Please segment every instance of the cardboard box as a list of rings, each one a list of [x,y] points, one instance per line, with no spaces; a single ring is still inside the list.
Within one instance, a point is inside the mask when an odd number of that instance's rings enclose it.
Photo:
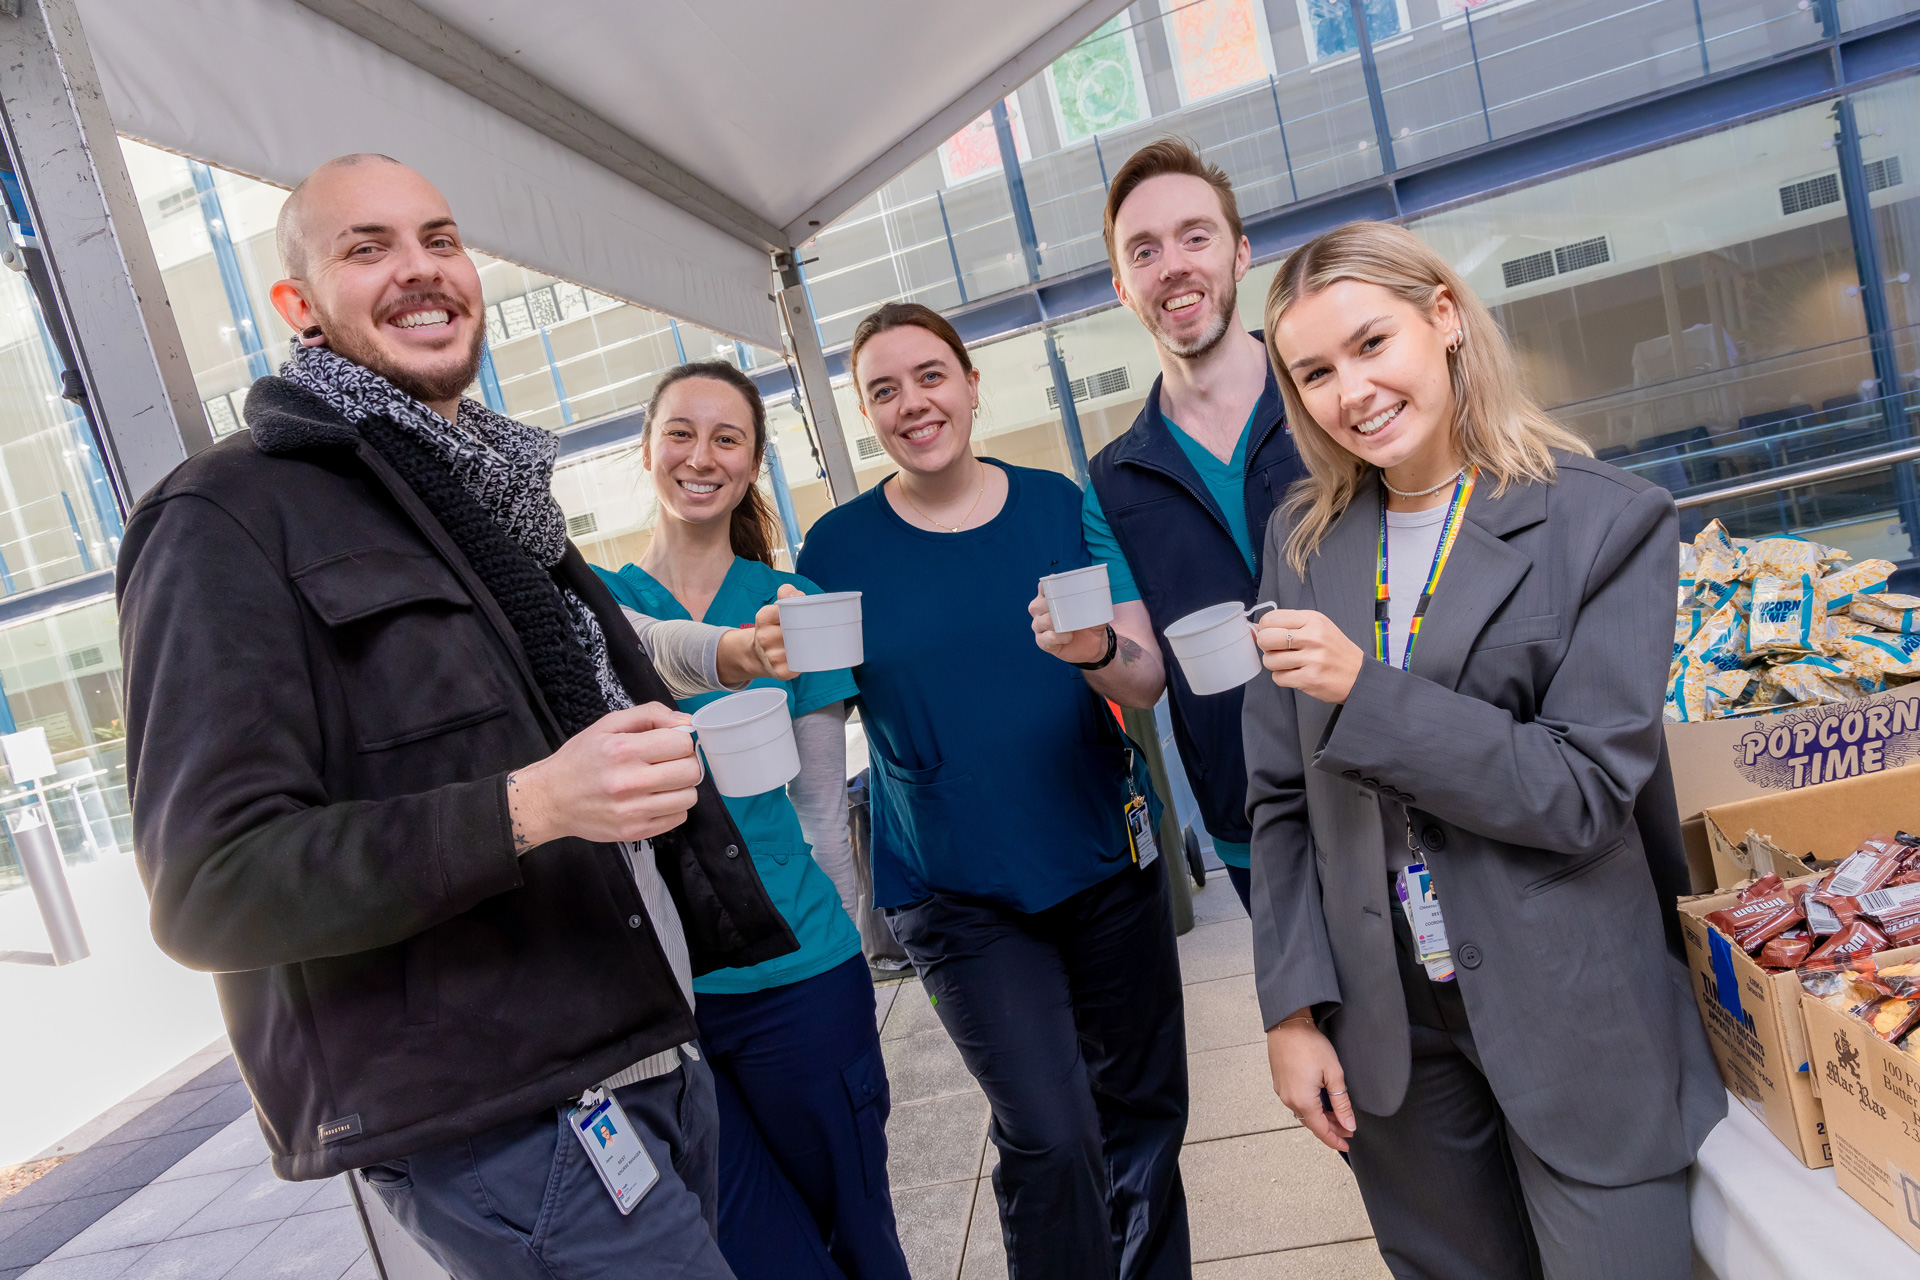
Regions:
[[[1769,838],[1770,842],[1789,855],[1835,861],[1854,851],[1863,838],[1881,831],[1920,830],[1920,764],[1909,764],[1843,780],[1712,806],[1702,816],[1715,867],[1724,883],[1736,883],[1771,870],[1786,878],[1801,872],[1799,866],[1774,867],[1753,862],[1739,847],[1750,830]]]
[[[1692,985],[1712,1050],[1726,1086],[1801,1162],[1814,1169],[1833,1163],[1821,1104],[1813,1091],[1801,1004],[1802,993],[1796,972],[1769,973],[1702,917],[1736,902],[1736,893],[1726,892],[1684,900],[1679,904],[1681,929],[1688,954]]]
[[[1860,701],[1780,712],[1768,715],[1665,725],[1679,816],[1684,822],[1706,809],[1742,799],[1780,793],[1853,776],[1866,776],[1920,760],[1920,681]],[[1722,866],[1715,860],[1721,888],[1745,876],[1737,865]]]
[[[1830,1122],[1836,1180],[1840,1187],[1910,1246],[1920,1251],[1920,1061],[1879,1037],[1865,1022],[1803,993],[1803,1015]],[[1920,946],[1880,953],[1876,963],[1887,965],[1920,958]]]

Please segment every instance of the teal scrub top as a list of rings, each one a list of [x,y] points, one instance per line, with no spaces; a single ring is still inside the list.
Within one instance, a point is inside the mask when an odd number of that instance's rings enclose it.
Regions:
[[[1204,486],[1225,519],[1232,538],[1252,574],[1256,562],[1246,514],[1245,483],[1246,458],[1254,417],[1249,415],[1231,457],[1224,462],[1163,414],[1161,420],[1199,475]],[[1083,503],[1083,533],[1093,561],[1107,564],[1111,595],[1116,603],[1138,600],[1142,597],[1091,485],[1086,487]],[[1224,841],[1214,838],[1214,849],[1224,864],[1244,869],[1250,866],[1250,845]]]
[[[716,970],[693,980],[695,993],[740,994],[791,984],[824,973],[860,953],[858,930],[844,910],[831,879],[815,862],[785,788],[750,797],[723,799],[747,844],[765,889],[799,941],[799,950],[753,966]],[[806,578],[779,571],[757,561],[736,557],[701,622],[726,628],[750,624],[761,607],[776,600],[779,586],[790,584],[811,595],[821,589]],[[689,613],[657,579],[631,563],[615,573],[595,568],[618,603],[658,619],[689,619]],[[849,670],[801,673],[792,683],[762,677],[750,683],[749,688],[780,688],[788,695],[790,713],[796,718],[839,701],[852,700],[859,691]],[[680,709],[691,712],[726,694],[717,692],[679,699]]]

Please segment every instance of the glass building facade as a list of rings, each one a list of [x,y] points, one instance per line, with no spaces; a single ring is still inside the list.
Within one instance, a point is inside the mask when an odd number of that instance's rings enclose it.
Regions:
[[[1146,331],[1105,292],[1101,215],[1109,176],[1141,142],[1176,133],[1228,170],[1250,224],[1520,140],[1540,138],[1864,32],[1911,22],[1916,0],[1382,0],[1307,0],[1138,0],[998,105],[821,232],[807,247],[806,283],[830,359],[875,305],[906,298],[965,318],[1055,281],[1086,281],[1082,305],[1059,322],[989,331],[973,346],[984,401],[975,429],[982,454],[1067,474],[1132,423],[1159,368]],[[1403,220],[1461,270],[1508,331],[1537,396],[1605,456],[1675,491],[1689,529],[1717,516],[1739,534],[1791,531],[1909,566],[1919,561],[1915,464],[1901,461],[1802,484],[1798,472],[1911,444],[1920,394],[1920,144],[1920,79],[1912,72],[1771,112],[1733,112],[1572,164],[1541,162]],[[57,348],[24,277],[0,270],[0,732],[43,726],[63,772],[51,791],[62,848],[76,860],[128,844],[119,658],[110,583],[122,516],[84,414],[62,399]],[[796,541],[829,505],[815,438],[783,357],[514,264],[503,244],[478,259],[487,306],[488,358],[472,394],[503,412],[562,434],[555,492],[588,559],[612,567],[638,558],[651,532],[655,501],[638,449],[640,413],[661,371],[688,358],[730,360],[769,386],[770,462],[762,481]],[[279,271],[271,236],[284,191],[129,141],[122,146],[212,431],[239,431],[245,390],[283,360],[289,333],[267,300]],[[858,483],[867,489],[893,471],[844,377],[833,391]],[[1268,255],[1242,283],[1238,306],[1255,328],[1278,255]],[[26,796],[0,772],[0,810]],[[0,840],[0,890],[19,880]]]

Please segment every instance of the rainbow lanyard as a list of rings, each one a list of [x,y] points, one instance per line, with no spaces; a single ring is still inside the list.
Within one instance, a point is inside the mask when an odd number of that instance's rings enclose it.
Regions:
[[[1470,467],[1464,470],[1456,484],[1430,569],[1410,623],[1409,634],[1401,665],[1407,671],[1423,619],[1465,517],[1465,512],[1477,478],[1477,467]],[[1383,494],[1377,562],[1374,632],[1376,660],[1388,661],[1390,614],[1388,532],[1386,500]]]

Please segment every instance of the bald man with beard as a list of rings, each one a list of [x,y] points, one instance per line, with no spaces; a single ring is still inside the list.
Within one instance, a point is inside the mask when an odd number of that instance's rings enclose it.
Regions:
[[[233,1046],[281,1178],[306,1181],[353,1170],[454,1276],[484,1280],[730,1276],[715,1243],[716,1122],[712,1077],[693,1044],[692,975],[771,959],[796,948],[716,791],[702,777],[671,695],[604,587],[569,541],[550,487],[556,439],[461,397],[477,373],[484,329],[480,281],[444,197],[419,174],[386,156],[340,156],[309,175],[282,208],[274,305],[298,336],[282,369],[250,390],[244,432],[195,455],[141,499],[130,519],[118,569],[135,842],[159,945],[182,964],[214,973]]]

